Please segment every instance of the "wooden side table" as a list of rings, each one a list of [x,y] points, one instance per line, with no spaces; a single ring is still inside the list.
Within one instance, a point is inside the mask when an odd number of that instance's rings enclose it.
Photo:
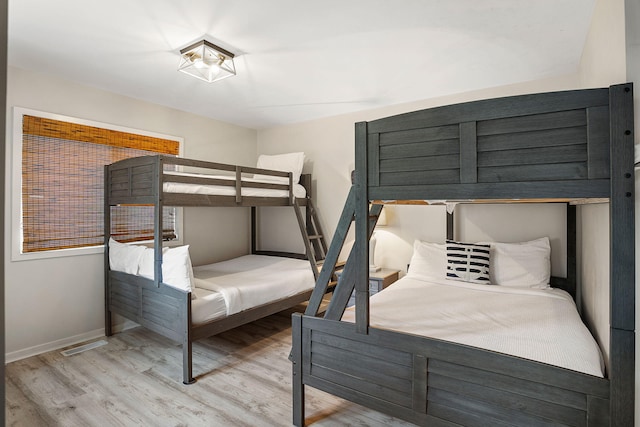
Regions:
[[[380,291],[389,285],[393,283],[398,280],[399,276],[399,270],[391,269],[384,269],[384,268],[376,272],[369,272],[369,294],[373,295]],[[355,290],[350,298],[347,306],[351,306],[355,304]],[[335,273],[339,281],[341,273],[341,271]]]

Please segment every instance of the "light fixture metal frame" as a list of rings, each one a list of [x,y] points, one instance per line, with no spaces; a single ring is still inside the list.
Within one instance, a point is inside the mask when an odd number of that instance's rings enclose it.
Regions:
[[[181,60],[177,70],[209,83],[217,81],[236,75],[235,65],[233,60],[235,55],[227,50],[203,39],[188,46],[180,50]],[[210,63],[211,57],[215,58],[215,63]],[[207,59],[209,54],[209,64]]]

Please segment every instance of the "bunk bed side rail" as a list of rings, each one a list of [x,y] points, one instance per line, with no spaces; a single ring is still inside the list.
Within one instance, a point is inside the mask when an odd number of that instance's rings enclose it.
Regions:
[[[173,183],[211,185],[236,188],[236,196],[179,193],[163,192],[162,197],[164,206],[288,206],[293,204],[294,195],[291,173],[264,169],[226,164],[161,155],[152,155],[125,159],[107,166],[105,172],[107,179],[105,179],[107,203],[111,205],[124,204],[155,204],[157,191],[162,192],[162,184],[158,188],[157,183]],[[281,190],[287,191],[288,197],[252,197],[242,196],[242,188]],[[175,171],[185,167],[201,169],[205,172],[201,176],[167,173],[162,165],[167,165]],[[259,175],[265,179],[262,183],[241,178]],[[299,203],[304,205],[307,199],[300,199]],[[160,176],[160,182],[154,177]],[[219,175],[227,175],[228,179]]]

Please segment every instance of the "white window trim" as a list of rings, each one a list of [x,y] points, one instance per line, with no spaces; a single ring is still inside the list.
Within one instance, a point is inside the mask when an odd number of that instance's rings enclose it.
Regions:
[[[15,106],[13,106],[13,119],[12,142],[8,148],[12,152],[6,156],[11,161],[11,165],[7,169],[11,171],[11,176],[8,183],[11,196],[11,261],[18,261],[88,255],[103,253],[104,249],[103,245],[83,248],[73,248],[27,253],[21,253],[22,243],[22,145],[23,136],[22,132],[23,116],[27,115],[113,130],[172,140],[179,142],[179,158],[183,155],[184,139],[181,137],[136,129],[90,120],[82,119]],[[170,242],[170,246],[183,245],[183,208],[178,208],[176,212],[176,230],[179,238]]]

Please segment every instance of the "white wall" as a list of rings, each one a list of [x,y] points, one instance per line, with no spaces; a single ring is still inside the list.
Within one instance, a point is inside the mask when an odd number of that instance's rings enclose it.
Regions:
[[[258,153],[272,154],[293,151],[304,151],[311,160],[305,163],[304,172],[313,174],[315,197],[322,226],[330,238],[334,231],[350,187],[350,174],[354,167],[354,124],[359,121],[372,120],[387,116],[431,107],[481,99],[519,94],[577,88],[577,78],[574,74],[545,80],[501,87],[383,108],[258,131]],[[443,241],[446,233],[445,210],[440,207],[392,206],[393,216],[388,227],[377,231],[376,264],[405,271],[411,255],[413,240],[418,236],[424,240]],[[530,232],[521,233],[521,227],[511,235],[511,239],[525,239]],[[535,231],[535,223],[542,225],[546,222],[533,220],[532,226]],[[545,235],[544,229],[539,229],[537,235]],[[488,207],[500,211],[502,207]],[[292,233],[290,239],[298,238]],[[271,235],[272,240],[278,236]]]
[[[103,258],[101,254],[23,261],[11,261],[9,244],[11,240],[10,220],[5,223],[5,233],[7,237],[5,286],[6,346],[7,361],[103,335],[104,313]],[[154,132],[184,137],[184,156],[225,163],[255,165],[257,149],[256,131],[186,113],[61,80],[51,76],[10,68],[8,74],[7,123],[12,123],[11,107],[16,106]],[[247,253],[249,246],[249,210],[237,208],[189,208],[184,211],[184,229],[185,243],[190,244],[193,263],[197,265]],[[10,182],[11,152],[7,156],[7,219],[11,217],[10,194],[20,188],[12,188]],[[12,141],[12,128],[7,128],[7,141]]]
[[[371,110],[258,131],[258,150],[260,154],[272,154],[293,151],[304,151],[309,161],[305,162],[304,173],[312,173],[314,181],[314,199],[320,212],[320,221],[325,232],[330,238],[335,229],[350,187],[350,174],[354,167],[354,124],[359,121],[366,121],[425,108],[487,98],[577,88],[577,75],[566,75],[539,81],[506,86]],[[428,210],[429,214],[417,214],[415,208],[394,206],[397,216],[383,234],[377,233],[376,264],[405,271],[410,257],[413,239],[418,235],[425,235],[425,239],[444,240],[445,234],[444,210]],[[269,239],[280,239],[283,245],[295,245],[299,238],[294,232],[286,235],[269,234]],[[280,214],[278,219],[283,222],[291,220],[286,216]],[[434,226],[425,231],[424,223],[430,223]],[[272,221],[271,217],[265,215],[265,221]],[[521,237],[517,232],[512,238],[517,239]],[[418,212],[427,212],[423,209]]]

